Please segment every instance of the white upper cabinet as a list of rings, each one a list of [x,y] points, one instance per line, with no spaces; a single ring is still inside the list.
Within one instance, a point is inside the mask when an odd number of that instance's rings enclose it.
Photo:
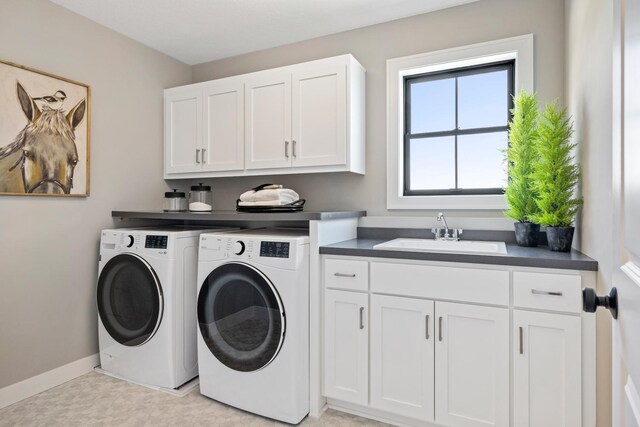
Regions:
[[[292,156],[293,166],[310,166],[345,165],[347,160],[347,103],[346,78],[347,64],[339,59],[300,67],[293,74],[293,82],[292,86],[293,102]]]
[[[246,116],[245,125],[246,169],[280,168],[291,167],[291,75],[289,71],[271,70],[250,75],[246,80],[245,105]]]
[[[187,173],[195,170],[200,164],[201,134],[202,106],[201,88],[189,86],[165,91],[165,174],[174,174]]]
[[[238,79],[228,79],[205,83],[203,87],[203,101],[204,117],[203,140],[201,156],[202,171],[221,171],[240,170],[244,169],[244,89],[242,81]]]
[[[350,172],[365,174],[365,70],[350,54],[324,59],[166,90],[165,95],[165,178],[187,178],[329,172]]]

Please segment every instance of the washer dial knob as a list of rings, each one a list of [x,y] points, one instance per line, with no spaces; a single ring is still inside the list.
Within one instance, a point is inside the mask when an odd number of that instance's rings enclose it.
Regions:
[[[132,235],[128,235],[127,238],[126,248],[127,247],[131,248],[134,244],[134,237]]]
[[[236,241],[234,244],[233,252],[237,255],[240,255],[244,253],[245,251],[245,243],[241,241]]]

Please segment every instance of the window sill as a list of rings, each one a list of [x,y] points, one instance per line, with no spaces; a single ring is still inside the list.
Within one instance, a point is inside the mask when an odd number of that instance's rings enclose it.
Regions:
[[[509,208],[504,195],[441,195],[439,196],[389,196],[387,202],[387,209],[421,209],[436,210],[447,209],[470,210],[503,210]]]

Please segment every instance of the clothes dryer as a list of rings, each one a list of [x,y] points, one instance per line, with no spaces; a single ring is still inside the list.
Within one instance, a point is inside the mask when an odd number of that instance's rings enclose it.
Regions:
[[[201,393],[216,400],[259,415],[294,424],[299,423],[309,412],[309,239],[307,230],[263,229],[213,235],[205,233],[200,238],[198,270],[198,292],[197,311],[199,330],[197,342]]]

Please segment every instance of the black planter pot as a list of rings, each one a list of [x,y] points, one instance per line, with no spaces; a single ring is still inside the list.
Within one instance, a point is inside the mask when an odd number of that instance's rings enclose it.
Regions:
[[[574,233],[575,227],[547,227],[546,230],[547,238],[549,247],[551,251],[562,252],[570,252],[572,244]]]
[[[538,247],[538,236],[540,229],[540,225],[528,222],[514,222],[515,230],[516,242],[518,246],[529,247]]]

